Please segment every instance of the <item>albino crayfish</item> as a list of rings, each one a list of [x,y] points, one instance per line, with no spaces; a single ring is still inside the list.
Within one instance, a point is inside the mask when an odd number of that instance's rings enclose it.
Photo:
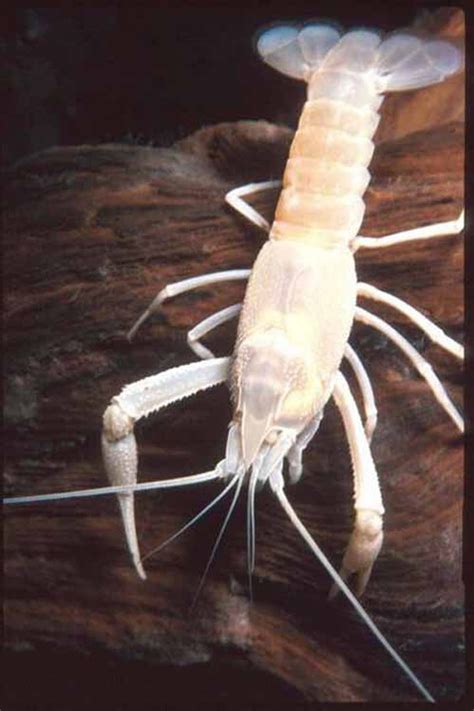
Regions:
[[[442,81],[462,68],[463,54],[449,42],[424,38],[401,30],[383,38],[377,31],[357,30],[342,34],[331,25],[318,23],[302,27],[276,26],[262,33],[256,47],[265,62],[283,73],[306,82],[308,91],[283,178],[283,185],[272,226],[242,198],[247,195],[276,185],[274,181],[238,187],[225,196],[228,203],[269,235],[252,268],[204,275],[173,284],[162,289],[128,334],[132,337],[143,320],[159,308],[165,299],[204,285],[232,279],[249,279],[244,302],[227,308],[207,318],[189,333],[189,343],[202,362],[181,366],[125,386],[104,413],[102,443],[105,466],[112,487],[73,493],[83,495],[117,492],[128,544],[137,573],[145,579],[134,522],[134,490],[179,487],[215,480],[227,483],[205,512],[233,488],[233,499],[209,561],[208,568],[239,496],[244,481],[248,481],[247,533],[249,578],[254,568],[255,552],[254,498],[256,489],[267,482],[300,534],[334,579],[332,594],[342,590],[386,649],[429,701],[434,699],[369,618],[345,581],[354,574],[358,596],[364,591],[382,545],[384,508],[370,445],[377,414],[371,384],[363,365],[348,341],[354,320],[370,325],[395,343],[414,365],[457,428],[462,431],[462,419],[430,365],[400,333],[382,319],[356,305],[358,295],[372,299],[402,312],[439,346],[461,360],[464,349],[418,311],[400,299],[357,279],[353,254],[360,248],[385,248],[398,243],[461,232],[464,218],[376,238],[359,236],[365,205],[362,197],[370,180],[369,166],[374,148],[372,140],[380,118],[379,113],[385,93],[419,88]],[[137,485],[138,454],[133,429],[136,421],[169,404],[223,382],[229,382],[234,410],[224,457],[211,472]],[[332,395],[341,414],[351,452],[354,476],[355,524],[338,575],[295,513],[286,496],[283,468],[287,461],[289,482],[296,483],[303,472],[302,453],[318,429],[326,403]],[[217,359],[199,340],[206,332],[240,314],[234,356]],[[351,364],[363,396],[366,421],[364,427],[349,386],[339,369],[343,357]],[[69,498],[71,493],[34,498]],[[8,502],[34,500],[25,496]]]

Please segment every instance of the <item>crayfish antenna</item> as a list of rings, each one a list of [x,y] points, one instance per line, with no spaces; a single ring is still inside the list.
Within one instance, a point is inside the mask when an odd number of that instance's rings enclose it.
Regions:
[[[213,547],[204,571],[190,607],[191,612],[194,608],[206,579],[209,570],[221,541],[226,528],[233,512],[239,496],[243,482],[244,476],[239,476],[238,484],[231,503],[216,540]],[[237,477],[234,477],[233,481],[235,481]]]
[[[154,555],[163,549],[169,544],[178,538],[182,534],[191,527],[210,510],[228,493],[230,489],[234,487],[237,481],[237,477],[233,477],[226,487],[208,504],[176,532],[158,546],[147,553],[141,560],[142,564],[147,559]]]

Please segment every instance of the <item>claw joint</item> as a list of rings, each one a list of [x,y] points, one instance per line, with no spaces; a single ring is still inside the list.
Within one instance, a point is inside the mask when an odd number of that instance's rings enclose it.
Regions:
[[[359,579],[357,590],[358,595],[363,593],[369,578],[373,564],[379,553],[383,542],[383,522],[381,514],[374,510],[365,509],[357,511],[354,530],[343,558],[341,575],[344,579],[353,574],[358,574]]]
[[[129,415],[125,413],[117,402],[112,402],[105,411],[103,417],[103,433],[107,440],[111,442],[119,440],[126,436],[133,430],[134,420]]]
[[[364,509],[356,511],[356,529],[360,534],[361,536],[369,541],[376,539],[382,533],[383,523],[381,514],[373,510]]]

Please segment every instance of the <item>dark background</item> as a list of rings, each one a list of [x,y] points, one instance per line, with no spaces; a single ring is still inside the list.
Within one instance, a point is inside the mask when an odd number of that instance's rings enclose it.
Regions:
[[[7,13],[3,43],[2,115],[3,159],[7,165],[24,156],[50,146],[117,141],[167,146],[205,125],[242,119],[262,119],[294,125],[304,98],[303,84],[278,74],[260,61],[253,47],[256,31],[272,22],[319,18],[336,20],[345,26],[363,25],[391,30],[411,23],[419,11],[417,3],[376,3],[292,2],[290,8],[271,4],[252,7],[238,2],[233,7],[185,4],[174,8],[78,8],[66,11],[54,8],[17,9]]]

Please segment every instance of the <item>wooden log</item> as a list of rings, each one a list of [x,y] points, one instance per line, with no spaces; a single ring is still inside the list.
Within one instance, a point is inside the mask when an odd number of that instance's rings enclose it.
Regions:
[[[247,598],[244,505],[237,510],[196,609],[188,609],[226,508],[218,510],[147,563],[148,581],[139,581],[128,560],[115,501],[107,498],[6,508],[6,674],[10,680],[6,709],[160,708],[211,707],[290,706],[303,701],[400,701],[420,698],[343,600],[327,603],[330,581],[306,550],[268,491],[257,498],[257,561],[253,604]],[[124,384],[194,359],[186,346],[185,332],[207,315],[242,298],[244,285],[229,282],[174,299],[128,343],[123,335],[162,285],[188,276],[252,264],[264,237],[224,205],[224,193],[234,185],[281,175],[292,131],[263,122],[242,122],[206,128],[170,149],[110,145],[55,148],[24,159],[10,174],[7,189],[5,264],[6,288],[6,495],[34,494],[104,485],[99,443],[102,411]],[[438,700],[453,700],[463,692],[463,589],[461,575],[462,443],[450,421],[401,354],[374,331],[355,326],[352,341],[365,362],[375,388],[380,417],[372,448],[383,486],[386,511],[386,538],[363,601],[369,613]],[[376,155],[362,234],[378,235],[456,217],[463,203],[463,129],[459,121],[383,143]],[[462,327],[462,239],[447,238],[358,255],[359,277],[404,298],[460,340]],[[138,426],[141,480],[206,471],[222,458],[230,407],[224,386],[171,407]],[[352,485],[348,448],[336,409],[330,404],[317,437],[306,452],[304,480],[287,492],[300,516],[336,566],[340,562],[352,526]],[[175,531],[214,496],[217,488],[209,485],[199,490],[137,495],[137,519],[142,552],[147,552]],[[461,397],[460,366],[396,313],[374,306],[373,310],[391,320],[432,363],[458,405]],[[206,341],[219,356],[232,352],[235,324],[228,324]],[[277,193],[257,195],[253,203],[271,220]]]

